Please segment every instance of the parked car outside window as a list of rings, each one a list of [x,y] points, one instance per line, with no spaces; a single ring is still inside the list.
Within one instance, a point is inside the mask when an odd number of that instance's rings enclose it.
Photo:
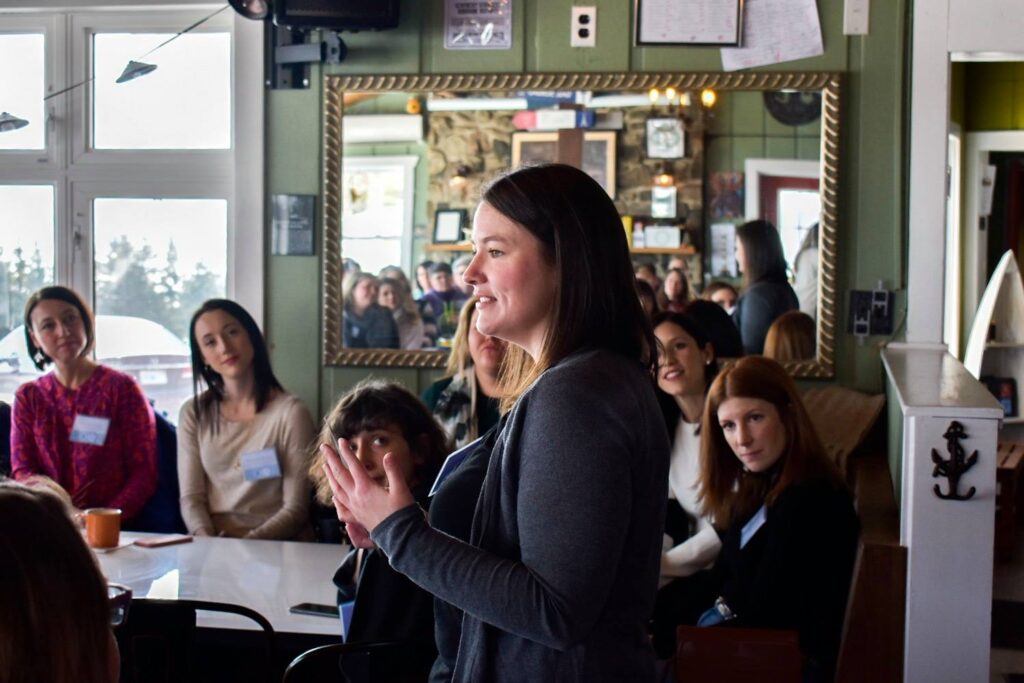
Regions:
[[[96,346],[95,355],[98,362],[134,377],[153,404],[155,410],[162,413],[171,421],[176,423],[181,405],[193,394],[190,354],[187,344],[158,323],[138,317],[106,315],[97,315],[96,320]],[[0,400],[12,404],[15,391],[23,383],[34,380],[43,374],[35,366],[27,353],[23,325],[15,328],[0,340]]]

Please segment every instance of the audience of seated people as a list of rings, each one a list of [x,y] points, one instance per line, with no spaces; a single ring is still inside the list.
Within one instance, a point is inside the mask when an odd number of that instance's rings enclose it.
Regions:
[[[315,431],[314,422],[299,398],[286,392],[273,373],[265,341],[253,318],[238,304],[229,300],[215,299],[205,302],[192,316],[189,333],[196,394],[181,408],[178,431],[178,467],[182,515],[190,534],[267,539],[311,538],[309,520],[310,486],[306,475]],[[200,379],[206,389],[200,392]]]
[[[0,542],[0,680],[9,683],[117,683],[120,670],[118,652],[111,628],[112,615],[107,586],[94,557],[70,516],[71,511],[61,499],[46,491],[25,487],[11,480],[0,479],[0,519],[3,525]]]
[[[464,446],[486,432],[498,422],[500,395],[499,375],[507,343],[494,337],[482,334],[477,328],[477,300],[474,296],[463,307],[448,359],[446,376],[431,385],[423,394],[423,401],[438,420],[457,448]]]
[[[360,271],[349,273],[345,276],[342,287],[343,297],[342,325],[343,343],[346,348],[399,348],[399,330],[391,311],[378,304],[378,279],[371,274]]]
[[[729,283],[710,282],[699,300],[691,301],[686,274],[678,262],[660,278],[653,264],[636,266],[636,291],[653,326],[658,345],[657,394],[672,448],[667,483],[670,513],[652,624],[652,642],[659,657],[671,657],[677,624],[730,625],[797,630],[805,659],[805,681],[827,681],[834,667],[858,529],[849,494],[813,430],[792,380],[772,359],[748,356],[718,372],[718,360],[756,352],[780,362],[814,358],[815,320],[796,309],[775,227],[757,220],[738,228],[737,259],[746,281],[741,297]],[[422,402],[399,385],[367,380],[346,393],[330,411],[316,443],[314,420],[298,398],[286,392],[273,374],[265,341],[253,318],[232,300],[208,300],[192,317],[189,331],[195,391],[180,413],[177,451],[181,512],[190,534],[266,539],[309,539],[310,476],[322,503],[332,502],[322,445],[343,449],[362,463],[373,482],[388,486],[384,454],[436,529],[466,542],[492,452],[501,437],[501,370],[507,343],[478,331],[478,302],[458,285],[472,258],[454,264],[423,262],[417,270],[417,284],[424,293],[417,307],[405,274],[395,266],[382,269],[380,279],[354,268],[345,278],[343,326],[345,347],[422,349],[431,343],[426,322],[437,320],[440,336],[453,336],[446,376],[425,390]],[[38,520],[73,528],[62,506],[121,508],[127,520],[138,513],[156,487],[154,416],[135,380],[90,360],[95,335],[93,313],[76,293],[60,286],[36,291],[25,308],[26,341],[36,366],[55,370],[19,388],[10,421],[11,473],[33,487],[0,482],[0,509],[15,514],[34,506]],[[452,674],[463,612],[427,592],[395,570],[357,522],[345,524],[353,547],[334,576],[340,603],[353,602],[346,642],[431,640],[436,618],[440,670]],[[427,494],[449,449],[470,445],[468,458],[441,484],[433,507]],[[116,651],[87,662],[78,651],[83,680],[116,680]],[[0,656],[0,678],[18,671],[16,658]],[[44,533],[64,544],[65,529]],[[0,541],[0,552],[26,554]],[[71,562],[79,551],[61,546]],[[73,662],[56,657],[53,670]],[[13,606],[6,624],[19,619]]]
[[[95,320],[89,307],[77,293],[63,286],[43,287],[29,297],[25,307],[24,322],[29,355],[40,371],[53,364],[53,371],[19,387],[15,395],[10,438],[12,476],[19,481],[44,476],[64,489],[77,508],[102,507],[119,508],[127,521],[136,516],[157,487],[156,434],[153,412],[137,382],[130,376],[93,361],[90,355],[95,342]]]

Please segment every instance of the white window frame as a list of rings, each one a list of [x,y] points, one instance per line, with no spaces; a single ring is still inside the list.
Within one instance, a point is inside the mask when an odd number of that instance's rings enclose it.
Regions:
[[[228,201],[227,252],[227,296],[241,303],[262,327],[264,318],[264,122],[263,23],[245,19],[228,9],[196,30],[232,31],[232,138],[230,150],[94,150],[87,144],[89,86],[83,86],[50,101],[46,151],[0,151],[0,184],[53,184],[55,188],[55,279],[93,297],[92,199],[96,197],[219,197]],[[45,32],[46,38],[46,92],[53,92],[89,77],[91,70],[91,31],[135,31],[176,32],[222,5],[193,2],[154,2],[150,8],[112,9],[70,0],[60,3],[42,0],[29,7],[6,0],[0,0],[1,31]]]
[[[379,156],[343,156],[342,174],[349,171],[398,170],[403,174],[403,222],[401,235],[394,238],[399,244],[401,267],[408,272],[412,272],[415,172],[421,157],[414,155],[383,155]]]
[[[71,133],[73,165],[91,168],[115,165],[120,169],[126,164],[145,166],[156,164],[164,166],[199,166],[206,172],[218,175],[230,173],[235,141],[231,140],[227,149],[171,150],[94,149],[91,112],[94,105],[91,87],[83,87],[69,93],[76,101]],[[74,83],[92,77],[93,49],[93,35],[99,33],[174,33],[218,9],[214,6],[189,9],[186,13],[160,12],[153,11],[125,14],[72,14],[70,30],[73,54],[88,56],[84,59],[75,60],[72,65]],[[233,14],[226,10],[187,34],[208,33],[231,32]],[[159,62],[159,51],[146,61]],[[234,119],[235,103],[232,96],[231,111]]]
[[[95,301],[95,286],[94,271],[95,267],[94,214],[93,208],[95,199],[146,199],[157,197],[168,200],[187,199],[225,199],[229,208],[227,219],[227,271],[226,284],[230,290],[231,273],[234,269],[234,258],[230,249],[231,239],[235,226],[230,210],[233,189],[229,183],[212,184],[198,181],[173,183],[144,181],[111,183],[103,182],[82,181],[73,183],[71,188],[72,204],[72,242],[75,246],[73,255],[71,284],[77,291]],[[145,235],[144,227],[138,234]]]
[[[21,34],[42,33],[44,37],[44,96],[64,88],[62,77],[65,72],[62,66],[67,62],[66,50],[65,27],[61,16],[53,14],[28,14],[10,15],[0,13],[0,34]],[[0,150],[0,172],[7,164],[7,159],[13,164],[22,164],[37,169],[54,169],[63,167],[65,156],[64,140],[56,134],[56,117],[64,113],[56,109],[59,97],[44,103],[45,122],[34,122],[45,126],[43,150]]]

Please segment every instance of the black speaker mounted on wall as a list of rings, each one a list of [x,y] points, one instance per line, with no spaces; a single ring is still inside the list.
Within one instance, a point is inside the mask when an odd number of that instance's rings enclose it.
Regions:
[[[399,0],[275,0],[273,4],[274,16],[274,23],[279,26],[294,28],[312,28],[342,31],[381,30],[397,28],[399,20]]]

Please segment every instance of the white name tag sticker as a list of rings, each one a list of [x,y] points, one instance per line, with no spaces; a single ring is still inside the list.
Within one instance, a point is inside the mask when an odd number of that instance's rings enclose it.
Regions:
[[[275,448],[268,448],[258,451],[242,454],[240,458],[245,481],[253,481],[271,478],[280,477],[281,472]]]
[[[764,524],[766,520],[766,506],[762,505],[752,518],[745,524],[741,531],[740,549],[744,548],[749,541]]]
[[[339,605],[339,618],[341,622],[342,635],[342,639],[346,640],[350,628],[352,616],[354,609],[354,600],[352,601],[344,602]]]
[[[99,446],[104,444],[110,424],[110,419],[103,417],[97,417],[80,414],[77,414],[73,423],[70,439],[72,442],[89,444]]]

